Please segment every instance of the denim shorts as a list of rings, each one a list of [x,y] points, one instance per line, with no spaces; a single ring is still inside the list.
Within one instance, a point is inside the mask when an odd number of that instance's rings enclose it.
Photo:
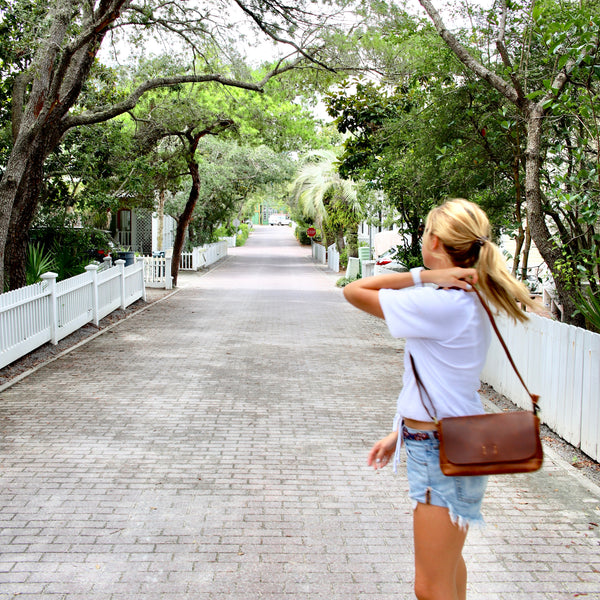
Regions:
[[[413,501],[415,509],[417,503],[430,504],[448,508],[451,520],[462,528],[469,526],[484,526],[484,521],[481,514],[481,507],[488,480],[488,476],[471,476],[465,477],[445,476],[441,471],[439,464],[439,442],[433,431],[426,431],[422,432],[406,427],[407,431],[412,434],[424,433],[428,438],[416,440],[404,438],[404,442],[407,454],[407,474],[409,485],[409,496]]]

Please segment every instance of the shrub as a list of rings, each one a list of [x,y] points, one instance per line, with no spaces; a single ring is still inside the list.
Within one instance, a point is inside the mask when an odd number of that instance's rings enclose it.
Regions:
[[[340,265],[341,268],[346,269],[348,264],[348,247],[345,247],[340,253],[339,259]]]
[[[303,245],[311,245],[311,238],[306,234],[307,228],[298,224],[295,230],[295,235],[299,242]]]
[[[575,301],[579,312],[583,315],[586,321],[586,328],[591,331],[600,332],[600,293],[593,294],[589,289],[588,291],[583,293],[579,292]]]
[[[247,240],[249,236],[249,226],[245,223],[240,224],[236,239],[236,246],[243,246]]]
[[[343,288],[344,287],[353,281],[357,280],[359,277],[350,278],[346,277],[341,277],[343,278],[338,279],[335,286]]]
[[[86,266],[100,255],[99,250],[104,256],[110,245],[110,237],[106,232],[89,228],[78,228],[66,226],[60,226],[55,228],[46,227],[33,230],[31,236],[34,243],[38,244],[38,248],[46,249],[46,253],[52,255],[53,262],[52,267],[57,273],[59,281],[84,272]],[[51,253],[47,252],[50,247]]]
[[[26,273],[26,281],[27,285],[31,285],[40,281],[41,281],[41,275],[54,269],[54,262],[51,253],[45,251],[41,243],[39,242],[34,244],[30,243],[28,246],[27,252]]]

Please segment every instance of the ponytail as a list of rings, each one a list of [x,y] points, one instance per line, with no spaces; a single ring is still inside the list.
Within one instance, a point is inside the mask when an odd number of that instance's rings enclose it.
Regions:
[[[490,225],[486,214],[478,205],[463,199],[453,199],[432,210],[427,217],[426,232],[436,235],[440,240],[445,251],[455,265],[466,268],[475,268],[478,273],[478,286],[488,301],[497,309],[518,321],[526,321],[528,317],[521,306],[534,307],[529,291],[525,285],[510,274],[500,250],[490,239]]]
[[[533,309],[533,303],[528,289],[524,284],[513,277],[507,269],[505,261],[499,248],[493,243],[488,241],[481,249],[478,262],[474,265],[478,273],[478,286],[485,296],[496,308],[515,320],[523,322],[529,318],[527,314],[521,307],[527,306]]]

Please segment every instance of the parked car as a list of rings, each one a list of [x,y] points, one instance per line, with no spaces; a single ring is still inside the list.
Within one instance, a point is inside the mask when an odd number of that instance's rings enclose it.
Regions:
[[[375,274],[379,274],[383,272],[391,271],[404,272],[408,270],[404,264],[393,258],[397,252],[397,248],[393,247],[377,258],[375,266]]]
[[[276,225],[286,225],[286,226],[291,224],[291,219],[285,215],[279,214],[274,214],[269,217],[269,225],[273,226]]]

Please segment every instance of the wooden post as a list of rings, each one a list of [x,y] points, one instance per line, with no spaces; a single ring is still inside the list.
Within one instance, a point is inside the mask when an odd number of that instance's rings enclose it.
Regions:
[[[147,299],[146,297],[145,274],[145,264],[143,256],[136,256],[136,263],[140,271],[139,275],[141,280],[142,292],[142,298],[145,303]]]
[[[115,260],[115,264],[120,270],[120,298],[121,302],[120,309],[126,309],[125,286],[125,260],[121,259]]]
[[[56,291],[57,293],[57,273],[52,272],[48,272],[41,275],[42,281],[47,284],[49,293],[49,316],[51,339],[51,344],[58,345],[58,325],[57,302]]]
[[[99,325],[99,308],[98,285],[98,265],[91,264],[85,267],[85,269],[90,276],[92,285],[91,295],[92,301],[92,310],[93,314],[92,319],[94,324],[97,326]]]

